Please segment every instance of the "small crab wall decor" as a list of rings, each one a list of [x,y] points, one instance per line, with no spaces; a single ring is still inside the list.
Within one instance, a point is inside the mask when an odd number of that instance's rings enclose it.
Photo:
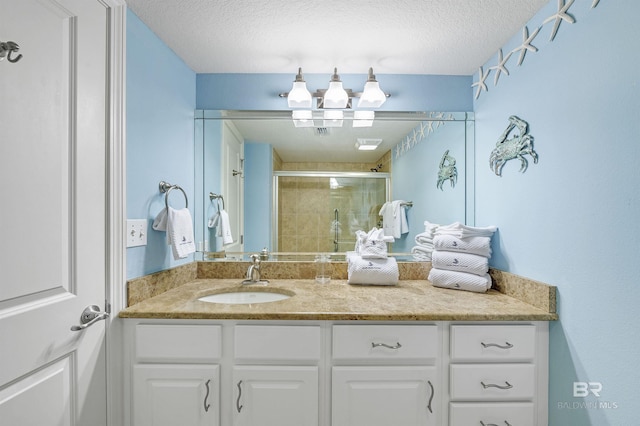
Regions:
[[[523,156],[529,154],[533,159],[534,163],[538,163],[538,155],[533,149],[533,136],[528,134],[528,123],[516,116],[512,116],[508,118],[510,123],[496,144],[496,148],[491,152],[489,161],[490,167],[496,175],[501,176],[502,169],[505,163],[512,159],[518,158],[521,162],[520,172],[525,172],[528,166],[528,162]],[[509,135],[516,127],[519,131],[519,134],[515,134],[508,140]]]
[[[455,166],[456,162],[455,158],[449,155],[449,150],[446,150],[441,160],[439,167],[437,184],[437,188],[443,191],[443,183],[448,179],[452,188],[454,188],[457,181],[457,170]]]

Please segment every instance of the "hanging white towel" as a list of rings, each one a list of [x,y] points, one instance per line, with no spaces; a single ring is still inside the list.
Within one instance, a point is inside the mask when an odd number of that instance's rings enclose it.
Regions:
[[[438,235],[433,238],[434,249],[442,251],[451,251],[474,254],[486,257],[490,257],[492,253],[491,246],[491,237],[475,237],[459,238],[452,235]]]
[[[491,237],[497,229],[497,226],[479,227],[473,227],[464,225],[459,222],[455,222],[449,225],[439,226],[436,230],[435,235],[451,235],[455,236],[459,238],[464,238],[476,236],[480,236]]]
[[[383,217],[383,225],[384,235],[393,237],[397,239],[401,237],[400,236],[409,232],[408,222],[407,222],[405,206],[401,205],[405,202],[402,200],[396,200],[394,201],[385,203],[378,214]]]
[[[230,244],[234,242],[233,237],[231,232],[231,228],[228,213],[224,209],[219,212],[220,216],[220,220],[219,223],[217,236],[222,237],[223,245]]]
[[[348,284],[379,285],[397,285],[399,278],[399,272],[397,263],[395,257],[389,257],[385,259],[364,259],[360,256],[353,253],[347,255],[348,267]]]
[[[491,278],[489,274],[485,274],[484,276],[480,276],[463,272],[452,271],[432,268],[429,274],[428,279],[434,286],[439,287],[477,292],[485,292],[491,288]]]
[[[158,214],[155,218],[152,224],[152,228],[157,231],[167,231],[167,210],[168,209],[164,208]],[[167,244],[170,244],[169,234],[167,232],[166,241],[167,239]]]
[[[208,222],[208,228],[214,228],[219,226],[220,220],[220,212],[218,211],[216,211],[213,216],[212,215]]]
[[[470,273],[483,276],[488,272],[489,266],[487,257],[470,254],[436,250],[432,252],[432,264],[434,268]]]
[[[195,246],[193,232],[193,224],[191,214],[187,208],[175,210],[169,206],[167,216],[167,232],[172,248],[173,255],[175,260],[181,259],[186,257],[190,254],[195,252]]]

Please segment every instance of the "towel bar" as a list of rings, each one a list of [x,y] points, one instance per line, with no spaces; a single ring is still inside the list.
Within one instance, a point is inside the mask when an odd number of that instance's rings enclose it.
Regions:
[[[178,189],[182,192],[185,199],[185,208],[188,208],[188,198],[186,193],[181,187],[177,185],[173,185],[162,180],[159,184],[159,189],[161,193],[165,193],[165,205],[168,211],[169,206],[168,202],[168,198],[169,194],[173,189]]]

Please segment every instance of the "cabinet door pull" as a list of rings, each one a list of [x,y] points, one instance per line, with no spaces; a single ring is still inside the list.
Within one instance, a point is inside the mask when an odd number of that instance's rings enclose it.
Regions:
[[[390,345],[383,343],[378,343],[372,342],[372,348],[379,347],[385,347],[387,348],[396,350],[402,347],[402,345],[398,342],[397,341],[396,345]]]
[[[240,401],[242,392],[241,383],[242,385],[242,380],[241,380],[237,383],[238,391],[238,397],[236,403],[236,408],[238,413],[240,413],[242,408],[243,408],[243,405],[240,405]]]
[[[434,388],[431,382],[429,381],[427,381],[428,384],[431,390],[431,394],[429,399],[427,407],[430,413],[433,413],[431,405],[434,397]]]
[[[205,412],[209,412],[208,411],[211,405],[207,403],[210,393],[210,389],[209,384],[211,382],[210,378],[209,380],[207,380],[205,384],[206,388],[206,394],[203,403]]]
[[[505,385],[491,384],[486,384],[483,382],[481,382],[481,386],[482,385],[484,389],[491,388],[496,388],[505,390],[510,389],[513,387],[509,382],[505,381]]]
[[[502,345],[495,343],[487,343],[481,342],[482,347],[485,348],[492,347],[496,347],[502,349],[508,349],[513,348],[513,345],[511,343],[507,342],[506,341],[504,345]]]
[[[482,421],[480,421],[481,426],[500,426],[494,423],[485,423]],[[512,426],[509,422],[505,420],[504,422],[506,426]]]

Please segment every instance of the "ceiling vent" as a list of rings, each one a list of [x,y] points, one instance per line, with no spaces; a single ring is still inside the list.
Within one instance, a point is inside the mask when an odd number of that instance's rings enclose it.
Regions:
[[[329,128],[325,127],[316,127],[314,132],[316,136],[328,136],[329,134]]]

